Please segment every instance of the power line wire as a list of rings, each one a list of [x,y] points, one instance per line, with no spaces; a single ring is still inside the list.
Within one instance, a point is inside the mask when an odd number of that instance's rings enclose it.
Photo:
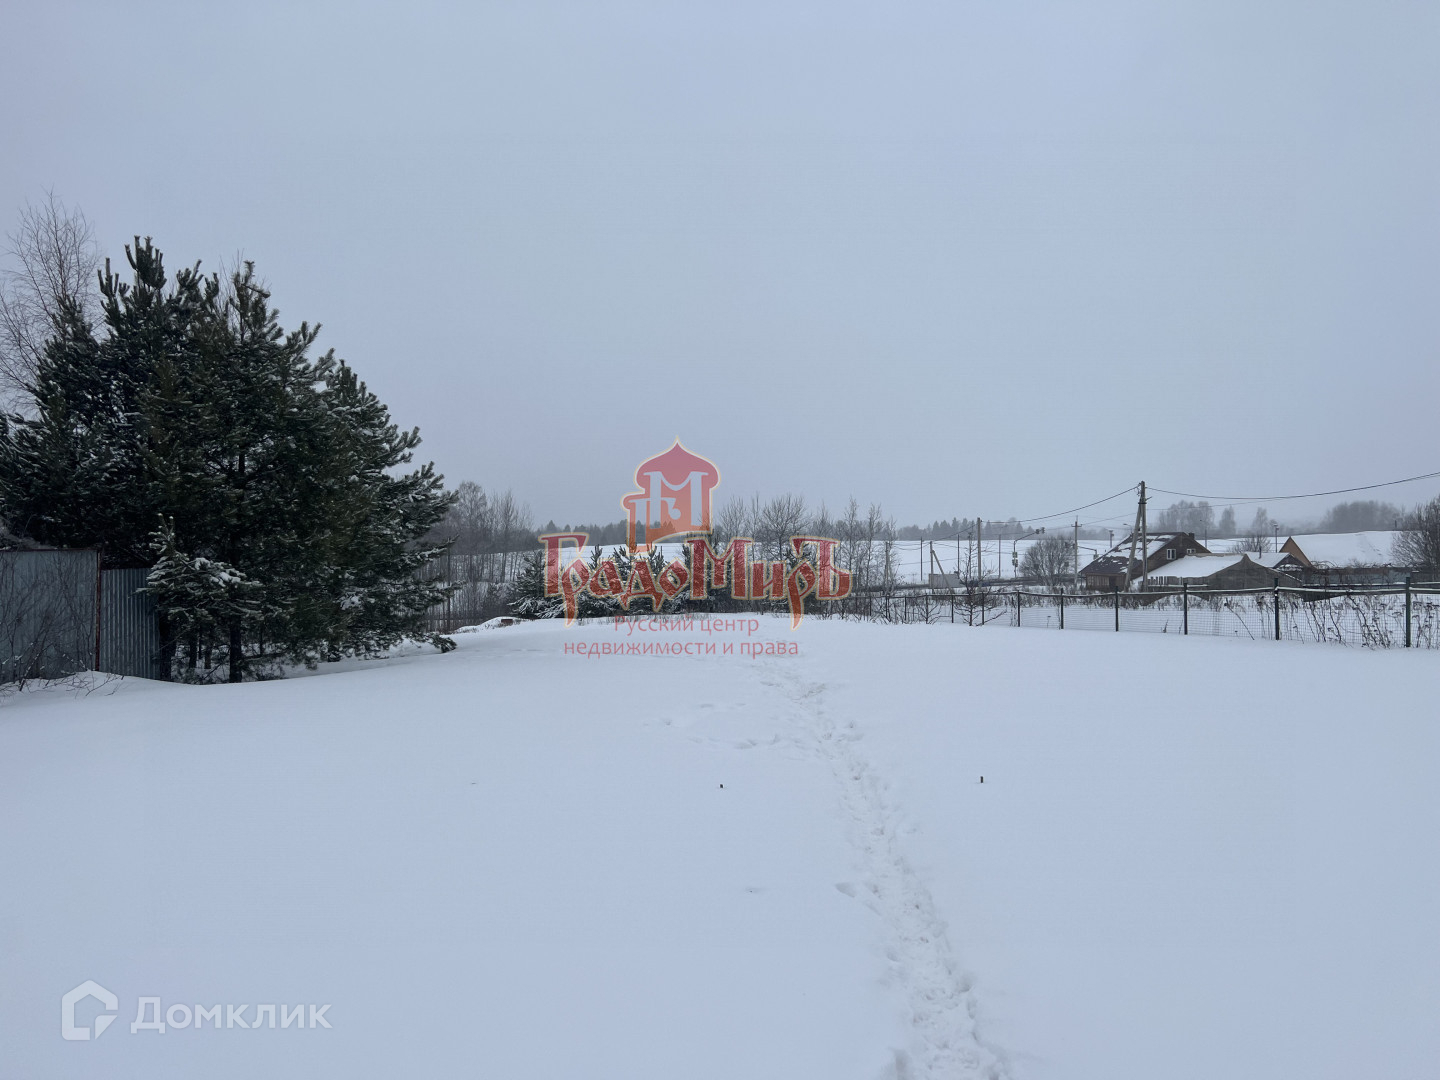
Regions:
[[[1283,501],[1339,495],[1383,488],[1440,477],[1440,470],[1407,478],[1336,490],[1300,494],[1259,497],[1244,497],[1205,495],[1181,492],[1149,486],[1150,492],[1222,503],[1251,503]],[[1035,523],[1066,517],[1133,493],[1138,485],[1131,485],[1115,494],[1077,507],[1049,515],[1026,516],[1015,518],[1019,523]],[[975,536],[974,526],[946,536],[930,538],[932,543]],[[1114,521],[1121,522],[1129,519],[1127,514],[1080,523],[1082,528]]]
[[[1016,520],[1022,522],[1030,522],[1050,520],[1056,518],[1065,517],[1129,494],[1136,490],[1137,485],[1132,485],[1112,495],[1093,502],[1051,515],[1021,517]]]
[[[1208,501],[1231,503],[1266,502],[1322,497],[1371,490],[1439,477],[1440,471],[1402,479],[1337,490],[1293,495],[1279,495],[1264,497],[1241,497],[1206,495],[1200,495],[1150,487],[1150,491],[1163,493],[1188,498],[1202,499]]]

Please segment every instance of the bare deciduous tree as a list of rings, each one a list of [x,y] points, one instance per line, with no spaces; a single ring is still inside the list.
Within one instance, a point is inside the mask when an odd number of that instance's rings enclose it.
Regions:
[[[1028,548],[1021,560],[1020,576],[1040,582],[1055,592],[1063,591],[1064,587],[1073,581],[1075,561],[1075,548],[1071,539],[1060,535],[1049,535],[1039,539]]]
[[[510,579],[513,562],[520,552],[532,550],[536,542],[534,524],[529,505],[518,502],[511,489],[507,490],[489,500],[489,519],[490,547],[500,556],[500,581],[506,581]]]
[[[792,554],[789,548],[789,537],[807,533],[808,513],[803,496],[787,494],[774,497],[761,507],[757,516],[755,537],[765,555],[772,560],[783,561]]]
[[[745,500],[738,496],[733,496],[724,503],[715,514],[712,531],[712,542],[719,547],[737,537],[753,536],[749,512]]]
[[[1256,510],[1250,526],[1238,543],[1232,546],[1232,551],[1241,552],[1267,553],[1272,548],[1273,542],[1271,533],[1272,523],[1267,511],[1263,507]]]
[[[472,481],[463,481],[456,487],[456,500],[450,509],[443,526],[455,539],[454,549],[457,554],[473,555],[482,551],[489,538],[490,510],[487,495],[480,485]]]
[[[1440,496],[1417,507],[1401,520],[1401,530],[1393,542],[1392,556],[1399,565],[1428,574],[1440,574]]]
[[[80,210],[69,208],[52,193],[39,205],[26,204],[15,232],[9,234],[6,252],[11,264],[0,275],[0,400],[22,412],[31,412],[36,374],[47,342],[56,332],[67,305],[88,321],[97,313],[96,275],[101,261],[91,225]]]

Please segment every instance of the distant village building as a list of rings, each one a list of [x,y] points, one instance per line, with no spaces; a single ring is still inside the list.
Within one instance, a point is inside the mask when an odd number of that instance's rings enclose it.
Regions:
[[[1278,551],[1271,553],[1249,552],[1213,553],[1190,533],[1174,532],[1149,536],[1143,562],[1138,547],[1130,572],[1130,588],[1139,588],[1142,580],[1148,588],[1244,589],[1270,587],[1278,578],[1283,586],[1299,586],[1313,570],[1311,562],[1292,537]],[[1126,568],[1130,561],[1130,540],[1128,536],[1111,550],[1082,569],[1086,591],[1106,592],[1125,588]]]
[[[1106,592],[1124,588],[1127,563],[1131,566],[1131,584],[1148,575],[1152,576],[1170,564],[1190,556],[1210,554],[1207,548],[1197,540],[1192,532],[1163,532],[1148,536],[1143,552],[1137,537],[1135,557],[1132,564],[1130,553],[1131,537],[1127,537],[1108,552],[1084,567],[1081,573],[1087,591]]]
[[[1396,531],[1370,531],[1345,534],[1314,534],[1288,538],[1281,551],[1295,556],[1305,569],[1307,583],[1329,587],[1355,585],[1396,584],[1404,580],[1406,568],[1395,565],[1392,554]]]
[[[1181,559],[1149,577],[1151,587],[1229,590],[1271,587],[1278,579],[1282,586],[1292,587],[1301,584],[1300,576],[1306,568],[1296,556],[1282,551],[1273,553],[1237,552],[1225,554],[1198,554]]]
[[[1295,559],[1300,566],[1307,571],[1315,570],[1315,566],[1305,554],[1293,536],[1290,536],[1280,548],[1280,553],[1288,555]]]
[[[1086,591],[1109,592],[1125,587],[1125,567],[1129,555],[1113,555],[1107,554],[1096,559],[1083,568],[1082,575]]]

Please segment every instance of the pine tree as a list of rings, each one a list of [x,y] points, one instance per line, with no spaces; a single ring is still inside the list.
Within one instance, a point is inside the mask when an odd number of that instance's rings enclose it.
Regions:
[[[451,500],[431,465],[401,473],[419,442],[418,431],[401,432],[384,406],[333,353],[308,357],[319,327],[285,332],[248,263],[226,285],[194,268],[182,270],[168,288],[161,253],[139,239],[127,252],[133,280],[124,284],[107,268],[101,282],[105,334],[101,338],[72,311],[48,346],[37,382],[37,418],[0,424],[0,512],[36,540],[61,546],[103,546],[109,564],[151,565],[167,660],[180,637],[202,635],[225,650],[231,680],[243,678],[248,656],[305,662],[382,649],[404,637],[421,635],[425,610],[445,597],[448,586],[420,579],[419,572],[445,548],[419,541],[443,516]]]
[[[326,599],[323,633],[295,638],[302,655],[315,644],[332,656],[348,651],[364,652],[383,648],[419,631],[425,611],[445,598],[447,586],[417,577],[417,571],[443,553],[445,545],[425,546],[418,543],[444,515],[451,501],[431,464],[398,476],[394,470],[411,462],[420,440],[418,429],[399,431],[384,406],[347,365],[324,357],[325,391],[321,395],[323,451],[312,460],[324,480],[327,512],[313,539],[317,555],[324,557],[312,582]],[[294,596],[296,605],[317,595]],[[305,477],[305,487],[313,487],[315,477]]]
[[[146,589],[154,598],[172,640],[195,643],[218,630],[254,621],[260,613],[259,590],[255,582],[249,581],[242,572],[224,563],[201,556],[190,556],[180,551],[176,544],[173,524],[167,522],[154,534],[153,541],[157,559],[148,576]],[[198,648],[191,648],[191,669]]]
[[[510,598],[507,607],[510,613],[527,618],[558,618],[564,615],[563,599],[559,597],[549,597],[545,595],[545,583],[544,554],[538,550],[525,556],[521,564],[521,568],[511,587]]]

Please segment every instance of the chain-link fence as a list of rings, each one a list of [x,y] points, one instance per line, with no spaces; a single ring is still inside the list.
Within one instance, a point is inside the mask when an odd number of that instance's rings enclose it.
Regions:
[[[987,610],[986,624],[1042,628],[1145,632],[1339,644],[1371,648],[1407,647],[1440,648],[1440,585],[1428,583],[1418,586],[1337,590],[1291,587],[1227,591],[1197,590],[1061,594],[1014,591],[996,596],[1004,611]]]
[[[1371,648],[1405,647],[1440,649],[1440,582],[1322,588],[1285,585],[1269,588],[1222,590],[1187,587],[1121,592],[1060,592],[1004,588],[982,579],[948,588],[897,587],[856,591],[840,602],[807,603],[807,617],[852,618],[895,623],[956,623],[1065,630],[1126,631],[1339,644]],[[424,570],[425,575],[457,586],[452,596],[428,614],[429,629],[447,632],[506,612],[507,587],[522,566],[522,554],[463,556],[448,553]],[[701,611],[783,611],[783,601],[733,601],[714,595]]]

